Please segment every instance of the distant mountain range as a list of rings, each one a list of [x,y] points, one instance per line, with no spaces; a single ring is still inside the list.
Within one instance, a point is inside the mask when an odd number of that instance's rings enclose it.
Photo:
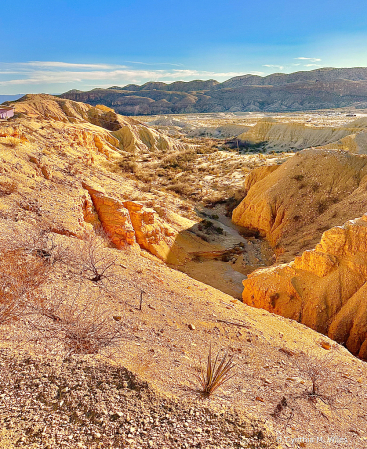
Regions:
[[[24,94],[18,94],[16,95],[0,95],[0,104],[1,104],[7,101],[15,101],[20,98],[24,96]]]
[[[263,77],[255,75],[246,75],[235,77],[221,83],[212,79],[204,81],[200,80],[186,82],[180,81],[168,84],[161,82],[148,82],[141,86],[133,84],[122,87],[115,86],[105,89],[98,88],[87,92],[72,90],[61,95],[61,97],[94,105],[101,104],[111,107],[117,112],[124,115],[139,115],[185,113],[258,111],[273,112],[322,109],[346,107],[367,108],[367,67],[358,67],[356,68],[322,68],[310,71],[302,71],[289,74],[276,73]]]

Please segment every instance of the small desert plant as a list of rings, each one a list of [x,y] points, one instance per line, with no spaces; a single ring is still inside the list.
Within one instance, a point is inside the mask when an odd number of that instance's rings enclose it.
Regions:
[[[118,163],[119,168],[124,172],[129,173],[133,173],[135,174],[138,168],[138,164],[135,161],[135,160],[124,159]]]
[[[233,355],[229,356],[227,351],[220,359],[220,350],[213,360],[211,346],[210,347],[205,369],[201,367],[200,373],[195,375],[200,385],[198,392],[207,398],[214,393],[218,388],[235,376],[232,371],[235,366],[233,362]]]

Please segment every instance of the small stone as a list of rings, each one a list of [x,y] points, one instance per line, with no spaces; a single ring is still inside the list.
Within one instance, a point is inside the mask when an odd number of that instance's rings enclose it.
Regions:
[[[122,383],[122,387],[124,388],[128,388],[128,382],[127,381],[123,381]]]
[[[195,325],[194,325],[190,323],[188,326],[189,329],[191,330],[195,330],[196,329]]]
[[[325,341],[321,341],[320,343],[321,347],[325,349],[325,350],[329,350],[331,349],[331,345],[330,343]]]
[[[102,437],[102,435],[98,432],[96,432],[96,434],[95,432],[93,436],[98,439]]]

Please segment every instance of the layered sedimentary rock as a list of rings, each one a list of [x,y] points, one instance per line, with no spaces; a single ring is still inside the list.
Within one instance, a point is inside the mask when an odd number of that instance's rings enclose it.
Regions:
[[[133,201],[120,201],[106,194],[101,187],[83,182],[83,187],[88,191],[97,215],[93,217],[93,212],[89,206],[89,212],[85,216],[87,222],[94,223],[99,222],[110,239],[118,249],[124,249],[128,245],[133,245],[137,243],[140,247],[163,260],[167,260],[171,252],[175,242],[175,237],[177,233],[174,229],[162,221],[154,210],[146,207],[141,203]]]
[[[340,127],[321,127],[310,124],[292,123],[286,123],[278,122],[271,118],[266,118],[261,120],[253,127],[246,132],[239,135],[238,139],[251,145],[264,144],[268,150],[277,149],[293,149],[297,150],[309,147],[318,147],[320,146],[328,148],[340,148],[354,153],[361,154],[367,153],[367,146],[365,141],[365,137],[356,137],[360,134],[365,134],[367,127],[367,119],[361,119]],[[351,139],[356,141],[353,145],[348,145]]]
[[[91,186],[83,182],[83,187],[88,191],[96,211],[97,217],[107,235],[117,248],[122,249],[126,247],[126,245],[132,245],[136,242],[134,229],[131,223],[129,212],[119,201],[105,194],[102,188],[95,186]],[[88,221],[92,223],[97,220],[92,218]]]
[[[367,288],[367,215],[363,215],[362,218],[351,221],[342,226],[332,228],[324,233],[320,242],[313,251],[306,251],[291,263],[256,271],[248,276],[244,282],[243,301],[247,304],[296,320],[318,331],[343,344],[354,354],[367,360],[367,304],[366,300]]]
[[[38,119],[47,119],[56,122],[97,125],[99,129],[95,131],[94,140],[97,147],[101,148],[103,144],[101,140],[108,142],[115,150],[118,149],[131,153],[148,152],[158,152],[181,151],[189,146],[174,139],[170,138],[139,122],[133,119],[116,114],[114,110],[102,105],[98,105],[94,107],[87,104],[59,98],[49,95],[27,95],[21,99],[14,103],[16,113]]]
[[[329,150],[308,150],[299,152],[276,169],[260,167],[250,174],[245,186],[247,195],[233,213],[233,221],[237,224],[258,232],[267,239],[275,249],[279,262],[288,262],[303,251],[314,247],[324,231],[333,226],[342,225],[346,220],[363,215],[366,209],[367,197],[367,156],[353,155],[343,151]]]
[[[152,128],[142,125],[136,125],[126,124],[112,134],[119,140],[121,149],[130,153],[137,154],[140,152],[144,153],[151,152],[160,152],[164,153],[172,151],[182,151],[190,146],[163,135]]]
[[[175,242],[174,237],[178,234],[173,229],[162,221],[154,210],[142,206],[144,205],[131,201],[124,202],[124,204],[130,215],[131,222],[134,229],[137,243],[144,249],[163,260],[167,260]]]

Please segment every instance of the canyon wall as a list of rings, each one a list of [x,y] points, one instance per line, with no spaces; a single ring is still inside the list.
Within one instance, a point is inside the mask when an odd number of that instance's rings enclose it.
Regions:
[[[367,304],[366,300],[367,286],[367,214],[361,218],[348,222],[342,226],[334,227],[324,233],[319,244],[313,250],[305,252],[291,263],[255,271],[244,282],[243,301],[249,305],[267,310],[302,323],[311,328],[326,335],[344,345],[354,354],[367,360]]]

